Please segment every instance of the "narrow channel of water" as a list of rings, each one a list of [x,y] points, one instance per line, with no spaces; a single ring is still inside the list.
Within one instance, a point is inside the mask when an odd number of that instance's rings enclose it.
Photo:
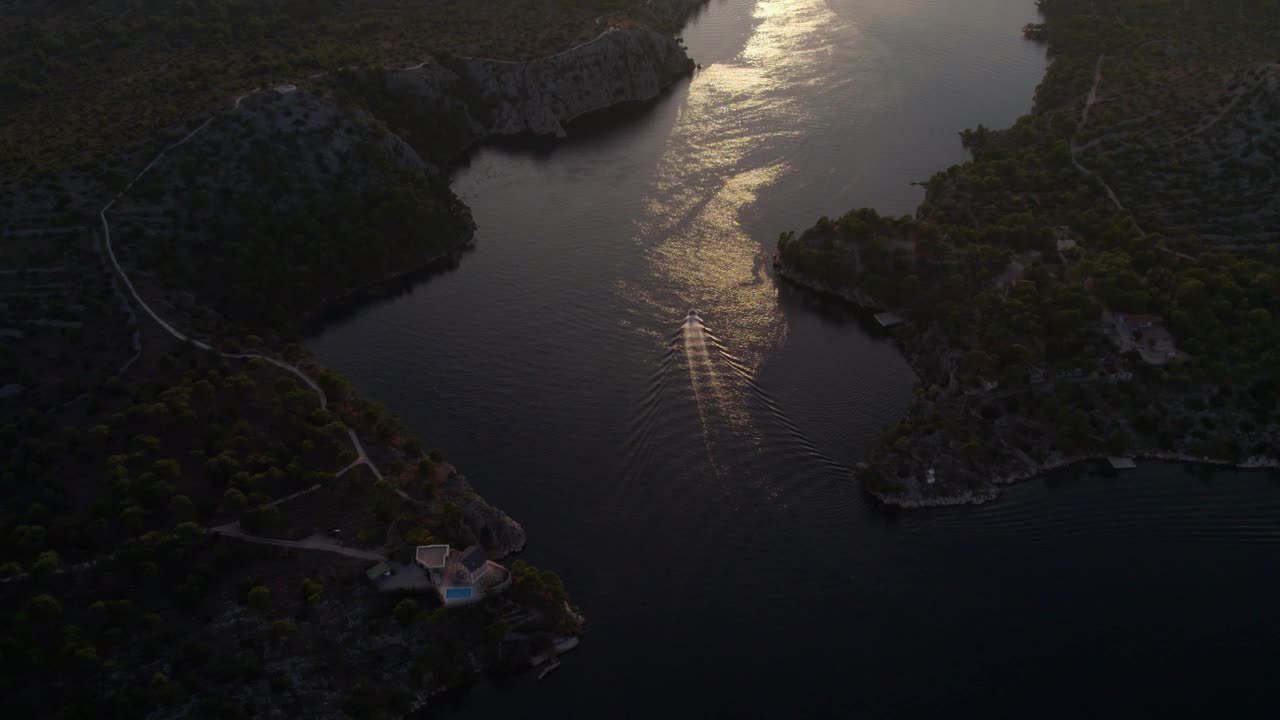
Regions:
[[[972,125],[1006,126],[1027,109],[1044,68],[1043,52],[1018,34],[1036,16],[1031,0],[716,0],[683,34],[702,70],[644,110],[581,122],[555,148],[492,147],[478,152],[453,182],[479,222],[478,248],[456,269],[342,320],[309,342],[320,359],[396,410],[428,445],[441,446],[487,498],[519,519],[530,533],[529,561],[556,569],[591,620],[587,640],[548,680],[475,689],[452,711],[472,717],[806,717],[866,713],[876,717],[939,713],[1064,716],[1095,709],[1220,708],[1265,701],[1266,671],[1280,656],[1270,610],[1280,604],[1275,557],[1280,538],[1280,485],[1268,474],[1200,472],[1153,464],[1117,478],[1076,470],[1018,487],[992,507],[893,514],[868,505],[847,471],[874,436],[905,409],[914,378],[897,352],[856,314],[775,283],[767,263],[777,234],[863,204],[893,214],[910,213],[922,197],[914,182],[965,158],[955,133]]]

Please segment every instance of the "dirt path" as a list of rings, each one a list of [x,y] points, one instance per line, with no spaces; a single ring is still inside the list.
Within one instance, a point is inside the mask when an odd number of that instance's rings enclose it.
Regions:
[[[1097,93],[1101,78],[1102,65],[1105,59],[1105,55],[1100,55],[1095,66],[1095,73],[1092,86],[1087,97],[1085,105],[1082,112],[1082,116],[1080,125],[1077,129],[1077,134],[1087,123],[1090,109],[1097,101]]]
[[[1233,109],[1244,96],[1250,87],[1244,86],[1236,92],[1230,102],[1216,115],[1206,123],[1203,123],[1187,133],[1172,140],[1159,147],[1164,148],[1179,144],[1208,130],[1215,125]]]
[[[276,506],[319,490],[323,486],[320,484],[317,484],[305,489],[277,499],[266,504],[266,506]]]
[[[1156,113],[1149,113],[1141,116],[1120,121],[1109,127],[1107,133],[1099,136],[1077,147],[1077,152],[1084,152],[1097,146],[1122,134],[1118,129],[1134,125],[1139,125],[1156,116]]]
[[[1071,139],[1071,162],[1082,174],[1096,176],[1115,208],[1124,212],[1125,207],[1109,184],[1098,175],[1081,164],[1078,159],[1079,153],[1099,142],[1104,138],[1099,138],[1083,145],[1078,144],[1077,138],[1081,130],[1087,122],[1090,109],[1097,101],[1099,88],[1102,77],[1102,66],[1106,55],[1100,55],[1095,67],[1094,79],[1085,103],[1076,136]],[[1190,261],[1196,261],[1196,257],[1161,246],[1161,252]],[[1234,105],[1234,101],[1222,113],[1209,124],[1186,136],[1183,139],[1205,130],[1214,123]],[[1144,237],[1147,233],[1134,219],[1134,226]]]
[[[1078,159],[1078,155],[1085,146],[1079,145],[1077,141],[1080,132],[1087,123],[1090,109],[1097,101],[1098,90],[1102,76],[1102,66],[1106,55],[1100,55],[1096,64],[1094,79],[1085,103],[1082,113],[1081,122],[1071,142],[1071,160],[1074,166],[1084,175],[1093,175],[1097,177],[1109,198],[1118,210],[1123,211],[1125,208],[1114,191],[1101,177],[1081,164]],[[1147,234],[1139,226],[1139,230],[1143,235]]]
[[[336,476],[340,476],[360,465],[365,465],[371,470],[377,481],[383,481],[384,477],[376,466],[367,455],[353,429],[348,428],[348,433],[358,453],[357,459],[336,473]],[[396,494],[406,501],[416,505],[425,506],[429,504],[411,496],[401,488],[395,487]]]
[[[320,536],[314,536],[297,541],[281,540],[257,536],[244,533],[240,526],[239,521],[209,529],[212,534],[232,537],[249,542],[286,548],[329,552],[353,558],[377,562],[386,562],[389,558],[376,552],[361,550],[340,545]]]
[[[382,481],[384,478],[378,469],[370,460],[354,429],[348,428],[348,433],[352,443],[357,452],[357,460],[341,472],[345,472],[355,466],[362,464],[368,466],[374,475],[377,481]]]
[[[229,359],[256,359],[266,362],[294,375],[309,387],[316,395],[321,409],[328,409],[327,397],[319,384],[299,368],[272,357],[251,353],[231,353],[219,352],[206,342],[187,336],[164,319],[143,299],[115,254],[107,213],[126,193],[169,152],[187,143],[208,127],[215,117],[211,116],[181,139],[165,148],[132,179],[99,213],[107,256],[116,273],[134,300],[163,330],[176,339],[206,351],[215,352],[221,357]],[[337,473],[345,473],[357,464],[367,465],[379,481],[384,477],[369,458],[360,440],[354,430],[348,428],[348,433],[358,461]],[[260,91],[255,91],[238,96],[231,105],[231,112],[238,110],[244,99]],[[136,350],[140,354],[141,346],[139,341]],[[408,498],[401,490],[401,495]]]

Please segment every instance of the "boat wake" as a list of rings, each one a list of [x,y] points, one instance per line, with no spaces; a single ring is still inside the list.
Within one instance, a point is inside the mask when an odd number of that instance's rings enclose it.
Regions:
[[[716,343],[716,338],[708,330],[695,310],[691,310],[682,326],[680,334],[683,345],[685,362],[702,429],[703,441],[712,470],[718,480],[722,478],[721,466],[716,457],[717,434],[723,429],[727,419],[725,409],[727,399],[710,343]]]
[[[778,484],[767,468],[779,468],[775,460],[791,458],[785,465],[805,469],[805,474],[832,472],[849,478],[850,469],[826,456],[783,411],[778,402],[758,381],[752,368],[726,347],[695,309],[690,311],[672,337],[657,369],[651,377],[629,431],[624,464],[640,476],[659,453],[665,462],[696,463],[709,468],[704,476],[727,491],[727,478],[737,478],[733,484],[741,486],[743,478],[754,478],[748,484]]]

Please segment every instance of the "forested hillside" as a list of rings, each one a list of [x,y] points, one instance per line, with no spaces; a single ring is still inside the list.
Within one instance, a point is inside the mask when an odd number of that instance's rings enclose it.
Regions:
[[[784,235],[779,244],[785,273],[800,281],[910,318],[899,337],[923,380],[909,418],[887,432],[865,474],[877,495],[910,504],[990,498],[996,484],[1078,456],[1160,452],[1254,465],[1280,455],[1276,408],[1280,397],[1280,238],[1276,225],[1280,147],[1280,3],[1187,3],[1170,0],[1040,0],[1045,23],[1026,27],[1026,36],[1046,43],[1053,60],[1037,93],[1034,109],[1006,131],[977,127],[960,135],[974,159],[933,176],[916,218],[891,219],[865,209],[821,221],[801,236]]]

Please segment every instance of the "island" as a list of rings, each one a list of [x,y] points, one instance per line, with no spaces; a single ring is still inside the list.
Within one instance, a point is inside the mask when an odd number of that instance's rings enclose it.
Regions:
[[[448,187],[448,170],[471,146],[497,136],[562,135],[570,120],[600,109],[651,100],[694,69],[676,33],[700,0],[582,0],[520,4],[435,1],[168,3],[111,1],[91,4],[23,3],[0,9],[0,98],[6,113],[0,132],[0,543],[0,685],[10,714],[103,717],[400,717],[479,673],[555,667],[556,655],[575,646],[586,621],[556,574],[510,557],[526,545],[521,525],[483,500],[445,454],[413,437],[398,416],[313,360],[299,339],[327,314],[460,257],[474,240],[471,213]]]
[[[875,312],[919,378],[906,416],[885,429],[856,471],[866,491],[890,506],[914,507],[986,502],[999,496],[1001,486],[1085,459],[1108,459],[1120,470],[1139,457],[1276,468],[1280,443],[1280,174],[1280,65],[1275,62],[1278,20],[1274,2],[1218,4],[1148,0],[1039,0],[1044,22],[1026,27],[1027,38],[1046,43],[1052,60],[1030,111],[1006,131],[979,127],[960,133],[972,160],[933,175],[916,215],[893,219],[864,208],[779,237],[776,263],[781,278]]]

